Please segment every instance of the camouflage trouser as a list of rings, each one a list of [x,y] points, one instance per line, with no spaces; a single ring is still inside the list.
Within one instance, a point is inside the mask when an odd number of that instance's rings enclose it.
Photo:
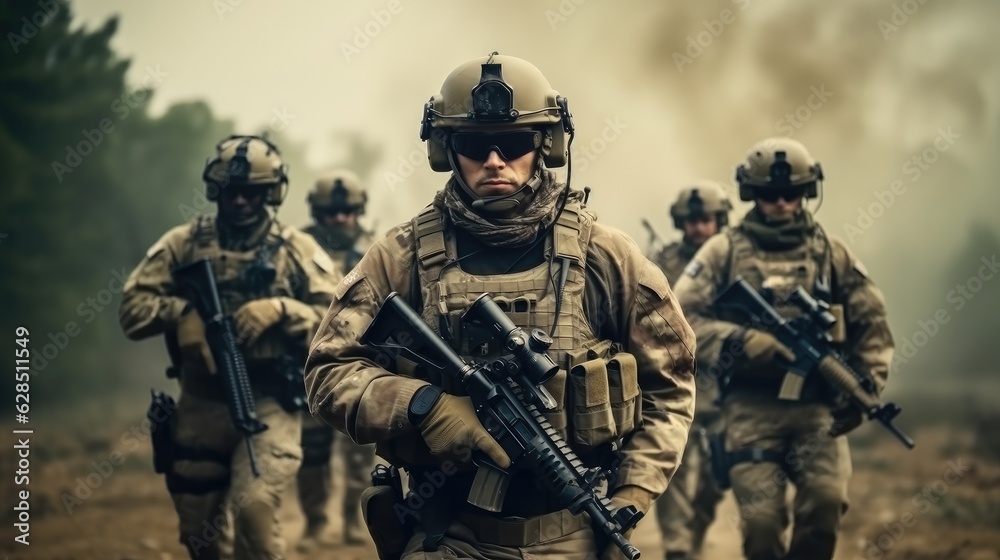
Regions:
[[[298,415],[285,412],[273,398],[257,398],[256,405],[258,417],[269,429],[252,437],[260,473],[259,477],[253,476],[244,438],[232,426],[225,403],[182,393],[175,412],[171,419],[171,430],[177,456],[167,482],[180,522],[180,542],[186,546],[192,559],[211,560],[229,557],[230,552],[238,559],[272,559],[282,557],[284,546],[277,516],[282,492],[291,481],[302,460],[299,438],[301,423]]]
[[[707,425],[704,420],[696,417],[682,460],[666,491],[656,502],[656,511],[664,548],[671,553],[687,553],[695,556],[699,554],[708,528],[714,520],[716,508],[724,495],[724,491],[718,487],[713,475],[705,443],[698,431],[704,429],[709,435],[722,429],[721,418]]]
[[[833,558],[839,523],[848,506],[847,486],[852,470],[846,437],[830,438],[828,431],[833,422],[829,407],[821,404],[803,404],[756,396],[733,394],[727,397],[723,407],[727,450],[757,449],[777,451],[783,455],[787,464],[784,468],[774,462],[744,462],[734,465],[730,472],[734,493],[740,507],[744,554],[748,560],[829,560]],[[786,487],[789,482],[795,486],[795,496],[792,508],[791,544],[786,545],[782,537],[790,521],[786,498]]]
[[[370,473],[375,463],[375,445],[356,445],[348,436],[337,433],[334,428],[304,412],[302,442],[304,459],[297,476],[299,501],[307,520],[307,534],[314,534],[322,529],[328,522],[326,509],[332,493],[333,480],[330,461],[335,439],[337,452],[343,460],[345,482],[342,512],[346,532],[360,528],[360,498],[363,491],[371,485]]]

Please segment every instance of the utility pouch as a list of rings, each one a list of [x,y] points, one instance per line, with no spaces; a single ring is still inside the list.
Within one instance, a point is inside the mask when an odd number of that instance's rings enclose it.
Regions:
[[[608,379],[607,362],[601,358],[596,358],[572,367],[569,378],[573,440],[580,448],[582,452],[590,451],[605,443],[611,442],[616,438],[615,423],[610,404],[610,390]]]
[[[151,402],[147,414],[147,418],[150,423],[153,454],[154,472],[164,474],[171,472],[171,467],[175,459],[175,450],[171,435],[170,419],[176,408],[176,403],[171,396],[159,391],[151,390]]]
[[[721,431],[705,435],[707,440],[711,471],[719,488],[725,490],[731,488],[731,482],[729,474],[731,466],[725,447],[725,434]]]
[[[623,352],[615,353],[613,358],[607,362],[608,379],[610,391],[610,405],[615,424],[618,437],[625,437],[634,430],[642,426],[641,407],[641,392],[638,384],[637,373],[637,365],[634,355]]]
[[[411,512],[403,503],[401,478],[397,468],[379,464],[371,473],[373,485],[362,492],[361,501],[363,518],[375,545],[379,560],[399,560],[413,532],[416,522],[414,515],[398,515],[396,511]]]
[[[844,306],[841,304],[831,304],[829,310],[836,320],[830,328],[829,332],[832,343],[841,343],[845,342],[847,338],[846,333]]]
[[[567,435],[568,421],[566,389],[567,390],[568,375],[566,369],[560,368],[555,375],[543,384],[545,388],[553,397],[556,403],[556,408],[551,410],[541,410],[542,414],[549,422],[554,430],[565,440]]]

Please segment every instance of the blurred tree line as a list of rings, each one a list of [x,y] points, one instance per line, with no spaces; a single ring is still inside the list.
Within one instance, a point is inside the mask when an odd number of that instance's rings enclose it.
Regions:
[[[204,198],[202,167],[218,141],[235,131],[233,122],[218,118],[207,104],[199,101],[174,104],[156,118],[147,110],[157,82],[157,69],[147,68],[136,86],[125,81],[129,64],[109,47],[119,22],[113,17],[97,30],[71,29],[72,15],[67,2],[17,3],[0,6],[0,26],[9,42],[0,51],[0,153],[5,171],[0,208],[0,257],[4,273],[0,278],[3,301],[2,326],[12,339],[16,326],[28,327],[33,370],[31,391],[36,408],[112,392],[130,382],[139,383],[158,373],[129,371],[144,365],[118,327],[117,313],[123,281],[151,244],[169,228],[216,208]],[[305,165],[305,146],[291,142],[277,130],[268,135],[281,149],[298,186],[315,176]],[[7,395],[14,385],[5,382],[0,392]]]

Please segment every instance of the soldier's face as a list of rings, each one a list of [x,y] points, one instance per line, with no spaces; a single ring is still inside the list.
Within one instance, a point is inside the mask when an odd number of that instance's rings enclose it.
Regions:
[[[685,219],[683,223],[684,236],[693,244],[699,246],[703,244],[712,236],[718,233],[718,226],[715,214],[711,215],[703,215]]]
[[[792,188],[775,191],[773,190],[767,191],[761,190],[756,197],[756,204],[764,215],[770,218],[785,218],[790,216],[798,210],[801,206],[804,189],[800,187],[792,187]]]
[[[322,225],[331,228],[350,228],[355,226],[357,222],[357,212],[352,209],[332,209],[324,212],[321,216]]]
[[[218,200],[220,218],[232,224],[241,225],[251,223],[259,217],[264,204],[265,198],[269,187],[264,184],[244,187],[227,187],[222,189],[221,194]]]
[[[497,150],[490,150],[485,160],[479,160],[456,153],[460,173],[468,186],[479,197],[505,196],[514,193],[530,180],[534,172],[538,155],[537,150],[532,150],[519,156],[508,159],[504,159]]]

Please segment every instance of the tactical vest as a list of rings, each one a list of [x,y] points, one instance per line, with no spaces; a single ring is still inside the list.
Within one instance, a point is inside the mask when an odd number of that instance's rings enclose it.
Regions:
[[[681,257],[680,250],[681,244],[677,241],[664,247],[659,253],[655,255],[655,264],[662,270],[668,281],[672,286],[678,280],[689,261]]]
[[[292,230],[273,221],[267,233],[256,247],[243,251],[228,250],[221,247],[215,217],[210,215],[202,215],[192,222],[189,248],[184,258],[184,264],[207,258],[211,261],[223,309],[226,315],[231,315],[245,303],[252,300],[271,297],[286,297],[295,298],[295,285],[302,280],[296,277],[294,264],[285,243]],[[255,369],[272,367],[274,361],[288,354],[288,343],[281,330],[276,328],[265,332],[254,347],[244,353],[252,377]]]
[[[351,271],[360,261],[371,244],[370,233],[363,231],[356,240],[355,244],[345,249],[336,249],[330,248],[324,238],[322,230],[314,224],[303,229],[304,232],[314,237],[333,262],[336,269],[345,275]]]
[[[804,243],[794,248],[782,251],[760,249],[741,227],[731,228],[726,233],[730,243],[730,252],[725,286],[740,276],[759,293],[766,294],[776,311],[785,319],[798,318],[803,312],[787,300],[796,287],[801,287],[814,298],[831,304],[831,311],[838,320],[831,333],[835,342],[844,342],[843,305],[833,302],[835,278],[831,245],[823,229],[817,224],[814,234],[807,237]],[[753,387],[766,392],[771,392],[771,385],[780,382],[784,372],[775,366],[767,370],[733,379],[735,389]],[[802,398],[808,400],[828,397],[815,381],[811,390],[805,391]],[[722,318],[742,323],[742,319],[727,317],[723,312]],[[818,376],[812,376],[809,381],[818,380]]]
[[[507,314],[514,324],[527,330],[538,328],[552,335],[553,343],[548,352],[561,370],[544,385],[557,402],[556,409],[544,413],[554,427],[583,455],[633,430],[641,420],[634,358],[623,352],[615,354],[618,345],[598,340],[585,312],[584,295],[587,251],[595,216],[577,203],[569,203],[563,210],[546,241],[546,256],[552,256],[557,270],[564,259],[569,263],[567,279],[562,295],[556,332],[550,332],[555,321],[558,283],[550,279],[553,272],[547,258],[539,265],[521,272],[489,275],[474,275],[463,270],[458,262],[457,241],[454,232],[446,228],[443,213],[431,206],[412,221],[416,244],[417,272],[424,320],[464,358],[482,362],[498,356],[501,350],[494,344],[482,343],[464,328],[460,318],[475,299],[487,292]],[[431,378],[431,382],[454,394],[463,394],[450,380]],[[609,376],[608,367],[619,367],[626,370]],[[623,391],[621,379],[626,379]]]

